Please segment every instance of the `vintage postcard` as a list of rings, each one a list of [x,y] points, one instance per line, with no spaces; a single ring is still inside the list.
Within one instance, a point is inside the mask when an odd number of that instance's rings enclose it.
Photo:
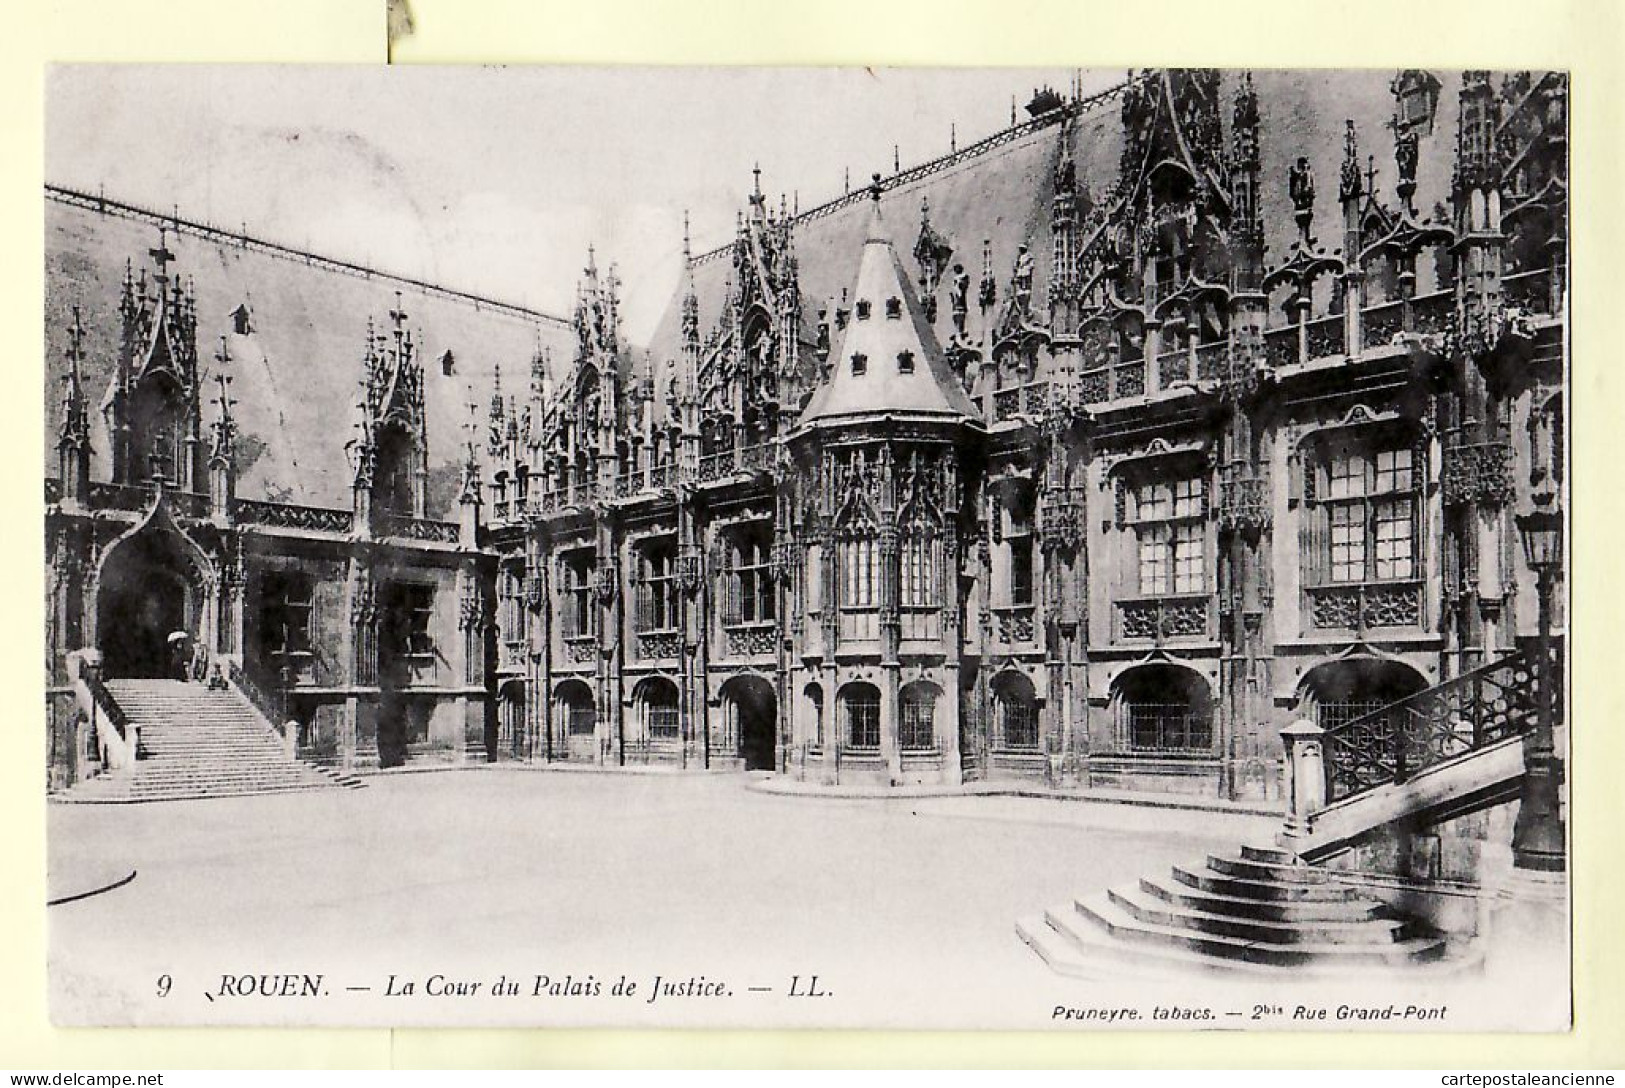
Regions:
[[[1568,75],[1560,71],[529,69],[61,66],[49,73],[44,193],[46,656],[50,1006],[56,1024],[1560,1031],[1570,1026],[1567,726]]]

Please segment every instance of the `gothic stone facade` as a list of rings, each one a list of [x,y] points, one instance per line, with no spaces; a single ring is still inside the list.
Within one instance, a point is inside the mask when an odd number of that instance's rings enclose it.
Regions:
[[[156,304],[125,288],[124,339],[103,408],[112,442],[106,462],[85,457],[83,347],[67,343],[58,480],[50,494],[53,677],[66,650],[97,643],[109,565],[139,561],[179,574],[181,619],[254,676],[277,676],[313,743],[348,763],[393,762],[439,742],[459,758],[769,770],[823,784],[954,784],[983,778],[1267,799],[1280,794],[1280,728],[1303,716],[1330,726],[1456,676],[1533,638],[1537,598],[1512,518],[1562,496],[1567,244],[1566,79],[1559,73],[1254,74],[1146,71],[1093,98],[1036,92],[1023,122],[809,211],[771,203],[756,182],[729,246],[688,258],[682,291],[646,349],[624,343],[616,277],[589,263],[568,328],[536,318],[528,390],[503,393],[497,352],[480,345],[480,424],[438,431],[458,447],[444,473],[448,522],[425,519],[426,429],[415,403],[455,371],[423,363],[397,315],[369,337],[348,460],[334,438],[308,451],[350,482],[348,508],[323,511],[234,497],[231,396],[218,396],[211,435],[200,431],[196,363],[155,363],[152,345],[195,338],[195,308],[160,279]],[[159,433],[167,452],[156,502],[138,461]],[[290,643],[328,650],[286,675]],[[398,724],[418,699],[428,727]]]

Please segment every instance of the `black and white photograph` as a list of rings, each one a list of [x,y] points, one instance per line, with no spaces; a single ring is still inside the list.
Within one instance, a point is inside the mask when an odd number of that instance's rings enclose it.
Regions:
[[[47,72],[44,188],[44,629],[48,1000],[55,1025],[1562,1032],[1571,1026],[1568,672],[1569,76],[1550,70],[141,66],[83,64]]]

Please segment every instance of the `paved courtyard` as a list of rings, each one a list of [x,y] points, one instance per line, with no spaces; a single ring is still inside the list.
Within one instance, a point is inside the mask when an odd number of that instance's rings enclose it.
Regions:
[[[129,806],[50,806],[52,894],[136,869],[137,879],[109,893],[50,908],[53,1006],[57,1022],[712,1024],[959,1026],[996,1023],[1041,1026],[1049,1005],[1083,985],[1054,977],[1012,933],[1018,915],[1270,832],[1273,820],[1217,813],[1009,797],[855,800],[773,796],[749,790],[747,775],[619,775],[485,769],[381,776],[359,790]],[[220,976],[321,974],[321,997],[239,997]],[[480,985],[471,995],[428,994],[433,975]],[[646,1002],[655,976],[694,985]],[[631,998],[609,993],[623,973],[640,988]],[[518,996],[492,996],[498,977],[519,983]]]

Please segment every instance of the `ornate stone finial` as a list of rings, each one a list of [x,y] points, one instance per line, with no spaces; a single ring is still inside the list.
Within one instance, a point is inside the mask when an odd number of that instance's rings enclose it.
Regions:
[[[73,306],[73,321],[68,328],[69,342],[66,353],[70,368],[64,378],[64,400],[59,446],[79,448],[89,442],[88,406],[84,395],[81,365],[84,356],[82,323],[78,306]]]
[[[234,441],[237,429],[230,410],[235,401],[229,396],[229,385],[232,380],[231,376],[223,373],[216,373],[215,378],[218,388],[216,399],[216,418],[211,427],[212,432],[209,462],[212,467],[230,467],[234,462]]]
[[[992,248],[990,239],[984,239],[982,257],[982,274],[980,283],[979,302],[980,308],[984,313],[995,304],[997,293],[996,280],[994,275],[992,259]]]
[[[895,142],[893,147],[894,155],[894,173],[901,173],[900,164],[900,145]]]
[[[1340,174],[1339,199],[1344,202],[1356,199],[1362,195],[1361,175],[1358,163],[1358,147],[1356,130],[1354,120],[1346,120],[1344,147],[1344,154]]]
[[[950,121],[950,154],[957,153],[956,124]]]
[[[869,194],[871,201],[878,205],[881,199],[883,188],[881,182],[882,175],[878,172],[873,172],[872,179],[869,188]]]

